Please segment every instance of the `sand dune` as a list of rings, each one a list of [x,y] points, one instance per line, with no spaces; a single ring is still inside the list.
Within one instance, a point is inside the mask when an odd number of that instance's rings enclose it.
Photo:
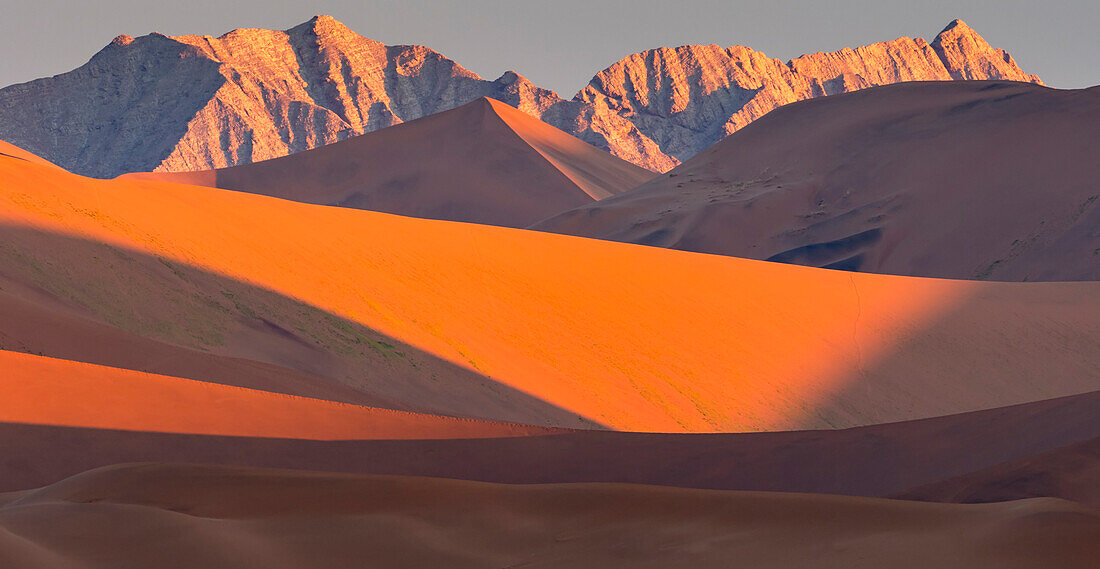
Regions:
[[[331,356],[328,370],[371,369],[361,361],[396,361],[376,368],[371,391],[388,400],[414,402],[427,411],[525,423],[573,426],[596,423],[618,429],[656,431],[729,431],[843,427],[963,412],[1096,390],[1100,377],[1100,285],[1093,283],[995,284],[864,275],[610,243],[528,231],[426,220],[297,203],[243,193],[148,181],[94,181],[20,160],[0,159],[0,220],[10,261],[3,263],[9,278],[84,308],[106,322],[155,339],[172,339],[223,355],[243,357],[302,371],[302,363],[275,346],[309,345],[309,362],[320,352]],[[416,351],[414,357],[365,360],[369,342],[386,342],[388,337]],[[425,360],[466,371],[437,377],[418,371]],[[197,272],[217,281],[198,291],[184,282]],[[386,381],[390,369],[402,369],[407,382]],[[249,332],[218,336],[217,330]]]
[[[8,449],[0,458],[0,492],[43,486],[92,468],[127,462],[190,462],[380,474],[432,476],[504,483],[624,482],[710,489],[785,491],[873,496],[885,496],[1088,440],[1100,435],[1100,391],[1088,394],[964,414],[841,430],[759,433],[669,434],[580,431],[544,436],[469,439],[320,441],[157,433],[5,423],[0,423],[0,447]],[[1051,496],[1076,499],[1078,495],[1060,495],[1061,486],[1046,486]],[[1001,499],[1034,497],[1032,493],[1000,493]],[[1064,480],[1072,482],[1076,475],[1069,470]]]
[[[792,104],[776,110],[669,172],[626,194],[562,214],[533,226],[539,230],[718,254],[879,273],[986,280],[1021,281],[1100,280],[1100,238],[1093,229],[1100,223],[1100,162],[1095,158],[1100,152],[1100,88],[1061,91],[1034,85],[1004,82],[904,83]]]
[[[56,166],[50,162],[28,151],[4,141],[0,140],[0,155],[24,160],[42,165]]]
[[[522,227],[558,212],[623,192],[651,179],[655,174],[604,152],[503,103],[482,98],[455,109],[290,156],[215,171],[133,174],[122,177],[171,181],[244,191],[311,203],[343,206],[419,217]]]
[[[731,560],[756,567],[1091,567],[1100,552],[1100,512],[1052,498],[984,505],[951,505],[798,494],[720,492],[623,485],[513,486],[419,478],[381,477],[176,465],[131,465],[96,470],[29,493],[0,497],[0,525],[4,530],[0,561],[23,568],[229,567],[258,566],[277,568],[340,567],[367,563],[392,567],[730,567]]]
[[[1055,496],[1100,508],[1100,436],[1076,444],[996,465],[949,479],[928,484],[896,494],[901,499],[970,503],[991,502],[1042,496]]]
[[[0,351],[0,387],[5,395],[0,401],[0,418],[21,423],[162,432],[312,439],[376,438],[380,439],[499,436],[512,436],[555,432],[546,429],[363,407],[125,370],[4,351]]]
[[[403,408],[401,404],[332,379],[262,362],[217,354],[150,338],[97,321],[90,315],[67,309],[62,304],[24,290],[16,292],[17,284],[0,280],[0,341],[0,349],[31,354],[46,354],[59,359],[78,361],[183,378],[192,379],[320,399],[380,407]]]

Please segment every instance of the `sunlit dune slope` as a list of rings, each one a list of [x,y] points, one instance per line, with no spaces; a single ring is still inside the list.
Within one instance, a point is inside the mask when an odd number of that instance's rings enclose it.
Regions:
[[[482,98],[455,109],[290,156],[215,171],[131,174],[123,177],[172,181],[251,192],[311,203],[342,206],[428,218],[522,227],[559,212],[628,190],[652,178],[655,174],[596,148],[501,102]]]
[[[533,226],[546,231],[750,258],[880,273],[1002,281],[1100,280],[1100,162],[1100,89],[1058,90],[1024,83],[969,81],[904,83],[795,103],[775,110],[669,172],[625,194],[567,212]]]
[[[350,405],[88,364],[0,350],[0,387],[5,395],[0,400],[0,417],[21,423],[149,431],[263,437],[289,437],[305,439],[356,439],[449,438],[545,434],[552,431],[542,428],[418,414]]]
[[[355,566],[368,562],[387,567],[729,567],[732,560],[755,567],[944,567],[1092,567],[1100,551],[1100,516],[1096,510],[1052,498],[968,506],[815,495],[705,491],[624,485],[515,486],[421,478],[381,477],[196,466],[147,464],[112,467],[89,472],[35,491],[0,498],[0,563],[32,569],[150,567],[169,561],[176,566],[210,568],[256,566],[284,569]]]
[[[385,336],[472,374],[441,382],[444,396],[431,389],[432,379],[409,372],[410,381],[377,387],[391,400],[430,399],[430,410],[530,423],[575,424],[580,416],[616,429],[668,431],[725,431],[847,426],[954,413],[1094,390],[1100,382],[1100,283],[1003,284],[919,279],[848,273],[651,248],[494,227],[424,220],[296,203],[250,194],[147,181],[96,181],[15,159],[0,159],[0,224],[13,247],[11,271],[94,311],[100,304],[116,307],[101,316],[154,337],[173,334],[184,339],[206,324],[179,317],[189,312],[156,312],[177,283],[164,270],[129,280],[132,268],[166,264],[249,285],[233,289],[236,302],[248,303],[272,292],[299,304],[263,304],[265,311],[314,310]],[[81,243],[102,243],[123,260],[104,268],[114,280],[73,278],[100,262],[90,256],[58,265],[43,234]],[[280,358],[232,336],[202,344],[213,351],[251,350],[259,362]],[[293,327],[270,333],[261,325],[248,342],[262,342],[275,335],[298,337]],[[335,346],[306,339],[311,347],[342,358]],[[237,320],[262,316],[238,310]]]
[[[56,166],[50,162],[28,151],[4,141],[0,140],[0,155],[29,161],[41,165]]]
[[[354,321],[334,315],[282,294],[150,253],[142,253],[94,241],[0,224],[0,348],[4,349],[315,398],[412,411],[468,416],[487,416],[517,422],[591,427],[596,424],[485,378],[480,372],[441,359]]]

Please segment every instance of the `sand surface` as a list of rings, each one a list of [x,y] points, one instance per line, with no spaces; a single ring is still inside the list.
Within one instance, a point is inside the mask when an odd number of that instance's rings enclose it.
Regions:
[[[565,213],[533,226],[541,230],[687,250],[869,272],[968,279],[1014,281],[1100,280],[1100,190],[1095,182],[1100,178],[1100,89],[1056,90],[1022,82],[903,83],[796,103],[775,110],[669,172],[627,193]]]
[[[4,141],[0,140],[0,155],[25,160],[36,164],[57,167],[47,160],[36,155],[19,147]]]
[[[1100,508],[1100,436],[1086,441],[1000,464],[946,480],[924,485],[895,495],[902,499],[970,503],[1000,501],[1030,497],[1055,496]]]
[[[1091,567],[1100,552],[1100,512],[1053,498],[984,505],[936,504],[815,495],[704,491],[625,485],[514,486],[420,478],[363,476],[198,466],[149,464],[111,467],[83,474],[36,491],[0,497],[1,562],[22,568],[237,567],[303,568],[372,565],[393,567],[728,567],[733,563],[762,567]]]
[[[1100,391],[1089,394],[965,414],[841,430],[718,434],[667,434],[582,431],[546,436],[468,439],[320,441],[157,433],[6,423],[0,423],[0,445],[9,451],[0,456],[0,491],[20,490],[49,484],[91,468],[126,462],[193,462],[364,473],[432,476],[506,483],[623,482],[712,489],[788,491],[875,496],[885,496],[1070,445],[1100,436]],[[1037,496],[1031,492],[1018,495],[1001,493],[1001,500]],[[1050,486],[1051,496],[1073,498],[1058,493],[1059,487]]]
[[[484,97],[459,108],[285,157],[215,171],[131,174],[123,178],[153,179],[239,190],[317,204],[334,205],[428,218],[522,227],[559,212],[623,192],[653,178],[655,174],[606,153],[505,104]]]
[[[543,434],[554,431],[542,428],[427,415],[364,407],[126,370],[0,350],[0,389],[5,395],[0,401],[0,416],[11,422],[144,431],[263,437],[289,437],[303,439],[337,439],[360,438],[394,439],[457,438]]]
[[[1100,283],[981,283],[858,274],[604,242],[529,231],[419,219],[297,203],[251,194],[152,181],[92,180],[24,161],[0,157],[0,232],[4,237],[4,278],[107,323],[142,336],[330,378],[418,411],[541,425],[606,427],[646,431],[728,431],[837,428],[971,411],[1096,390],[1100,379]]]

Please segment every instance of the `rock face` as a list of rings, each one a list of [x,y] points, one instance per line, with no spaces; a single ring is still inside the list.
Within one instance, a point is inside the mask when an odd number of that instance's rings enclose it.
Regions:
[[[792,104],[778,109],[666,173],[628,192],[557,215],[532,229],[708,253],[845,270],[932,277],[1010,281],[1091,281],[1100,279],[1100,161],[1100,132],[1100,87],[1081,90],[1057,90],[1020,82],[942,82],[899,83]]]
[[[929,44],[924,39],[903,38],[835,52],[805,55],[785,63],[741,45],[725,49],[715,45],[657,49],[629,56],[596,75],[577,99],[612,111],[636,125],[643,135],[657,143],[662,152],[679,161],[687,159],[777,107],[800,100],[900,82],[963,79],[982,80],[1001,79],[1042,83],[1037,76],[1025,74],[1003,50],[995,50],[961,20],[955,20]]]
[[[662,48],[631,55],[597,74],[571,101],[510,72],[491,82],[423,46],[387,46],[359,35],[329,16],[320,16],[286,31],[240,29],[219,37],[146,35],[137,39],[121,35],[83,66],[69,73],[0,89],[0,137],[80,174],[105,177],[136,171],[190,171],[225,167],[278,157],[450,109],[485,96],[502,101],[628,161],[656,172],[667,170],[778,106],[799,100],[901,81],[961,79],[1001,79],[1040,82],[1022,72],[1004,50],[994,49],[958,19],[932,42],[907,38],[831,53],[812,54],[784,63],[746,47],[692,46]]]

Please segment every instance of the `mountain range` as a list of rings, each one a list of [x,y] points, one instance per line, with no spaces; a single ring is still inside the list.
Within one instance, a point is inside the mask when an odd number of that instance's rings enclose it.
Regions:
[[[966,24],[956,19],[930,42],[917,38],[903,38],[835,52],[808,54],[784,63],[745,46],[696,45],[654,49],[630,55],[596,74],[585,88],[568,100],[510,71],[491,82],[424,46],[388,46],[357,34],[330,16],[319,16],[286,31],[239,29],[220,36],[119,36],[84,65],[68,73],[0,89],[0,137],[76,173],[109,178],[128,172],[209,170],[280,157],[464,105],[483,96],[501,101],[645,169],[663,173],[778,106],[800,100],[904,81],[968,79],[1000,79],[1041,83],[1038,77],[1024,73],[1005,51],[993,48]]]

